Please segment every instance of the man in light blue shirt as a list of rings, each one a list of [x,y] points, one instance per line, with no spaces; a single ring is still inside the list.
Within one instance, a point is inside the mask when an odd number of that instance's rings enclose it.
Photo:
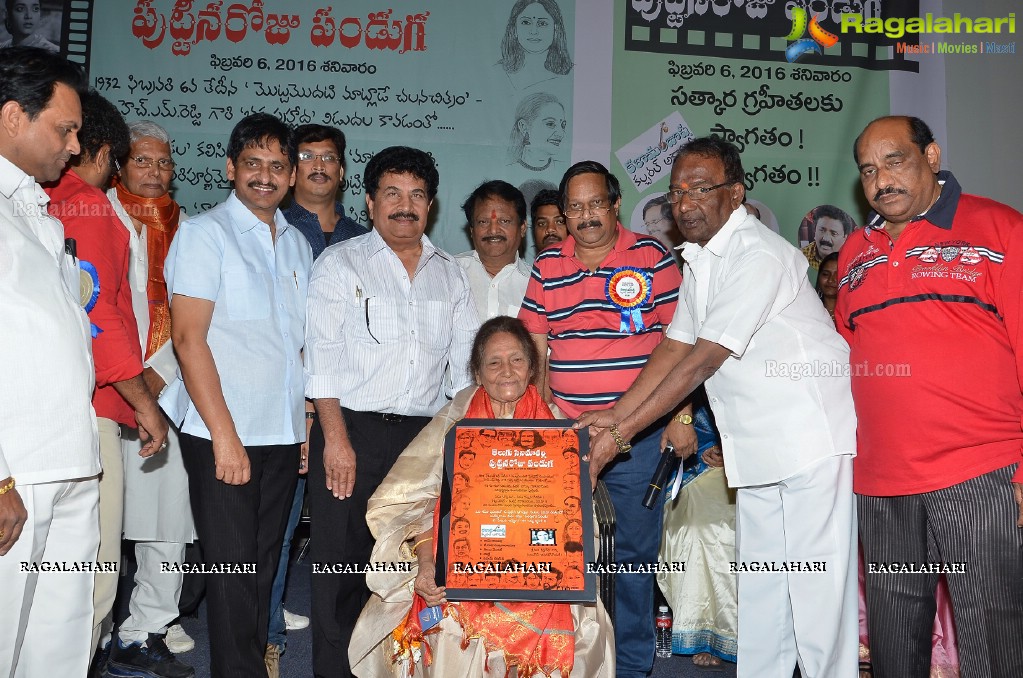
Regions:
[[[305,299],[312,259],[311,248],[302,234],[290,226],[277,207],[295,181],[295,159],[287,126],[269,114],[253,114],[238,122],[228,144],[227,176],[236,187],[226,202],[181,224],[166,260],[166,277],[171,298],[172,338],[179,358],[180,376],[161,397],[161,405],[180,426],[182,452],[188,474],[193,513],[206,567],[219,571],[227,564],[234,569],[207,578],[207,607],[212,675],[246,677],[267,673],[262,659],[267,638],[269,598],[299,464],[300,446],[305,437],[302,360],[305,323]]]

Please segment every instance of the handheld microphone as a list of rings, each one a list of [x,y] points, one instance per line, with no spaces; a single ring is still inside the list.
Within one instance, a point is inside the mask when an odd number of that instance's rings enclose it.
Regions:
[[[657,501],[662,489],[681,460],[675,454],[675,450],[672,444],[669,442],[662,453],[658,466],[656,468],[646,492],[642,503],[645,508],[652,509]]]

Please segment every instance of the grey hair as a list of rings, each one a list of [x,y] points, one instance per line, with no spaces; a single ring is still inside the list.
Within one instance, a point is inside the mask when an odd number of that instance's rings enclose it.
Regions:
[[[170,138],[168,132],[161,126],[154,122],[146,120],[134,121],[128,125],[130,134],[130,142],[133,144],[142,138],[147,137],[154,138],[163,143],[170,144]]]

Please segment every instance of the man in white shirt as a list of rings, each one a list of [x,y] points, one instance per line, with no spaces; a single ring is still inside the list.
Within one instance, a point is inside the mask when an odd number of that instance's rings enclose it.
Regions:
[[[436,248],[424,234],[440,177],[432,159],[425,151],[406,147],[389,147],[370,159],[363,174],[368,212],[373,225],[372,232],[332,245],[317,259],[309,288],[305,362],[307,398],[314,399],[317,415],[310,433],[308,487],[311,516],[311,550],[314,566],[368,562],[374,542],[365,519],[367,503],[399,455],[451,396],[445,389],[445,371],[449,369],[455,391],[471,385],[468,367],[471,345],[479,324],[466,277],[451,255]],[[313,670],[317,678],[351,677],[348,651],[354,625],[370,595],[363,575],[313,573],[312,586]]]
[[[720,432],[728,485],[737,487],[738,677],[789,678],[796,661],[806,678],[848,678],[857,674],[856,534],[851,472],[857,432],[848,369],[849,347],[836,331],[806,278],[808,264],[801,252],[750,215],[742,205],[745,192],[740,156],[734,144],[707,137],[691,141],[675,157],[668,194],[674,217],[685,240],[683,283],[673,322],[632,387],[612,409],[582,415],[578,423],[603,429],[591,441],[591,474],[628,447],[630,437],[667,412],[703,382]]]
[[[526,202],[521,192],[511,184],[500,180],[491,180],[480,185],[472,192],[463,205],[474,249],[456,256],[456,261],[466,273],[474,301],[481,320],[486,320],[500,315],[517,316],[530,276],[530,267],[520,256],[519,251],[526,233]]]
[[[0,50],[0,298],[3,302],[4,329],[0,333],[0,414],[0,616],[0,676],[85,676],[91,656],[94,571],[57,571],[76,563],[95,562],[99,545],[98,480],[100,469],[97,428],[91,401],[94,382],[89,322],[81,304],[79,272],[75,261],[66,255],[62,224],[47,213],[48,199],[37,182],[56,181],[71,155],[80,151],[76,133],[81,126],[80,93],[87,91],[84,73],[63,58],[37,48],[16,47]]]
[[[134,429],[121,429],[124,475],[123,537],[135,542],[136,575],[129,603],[129,615],[117,630],[122,647],[139,644],[138,656],[127,657],[115,650],[115,658],[120,665],[147,671],[160,659],[146,656],[148,634],[164,636],[170,651],[181,651],[195,645],[179,625],[168,626],[178,615],[178,599],[184,578],[179,568],[161,566],[182,564],[186,546],[194,537],[187,478],[176,431],[171,426],[164,455],[150,459],[139,457],[140,441]],[[166,129],[149,120],[129,123],[130,151],[120,168],[117,184],[106,193],[129,238],[128,284],[137,325],[137,335],[144,357],[143,381],[152,396],[157,398],[167,384],[175,380],[178,366],[170,336],[170,311],[163,264],[179,223],[188,218],[169,192],[175,166]]]
[[[171,300],[172,337],[181,376],[169,385],[159,401],[180,429],[179,439],[189,480],[190,498],[197,535],[203,546],[204,565],[216,572],[205,579],[212,676],[246,678],[266,674],[264,655],[268,631],[270,593],[297,478],[305,426],[302,374],[302,351],[305,328],[305,298],[313,254],[305,237],[289,224],[277,207],[295,180],[296,160],[288,126],[272,115],[257,112],[239,121],[228,142],[227,176],[236,188],[224,203],[181,224],[166,259],[165,272]]]

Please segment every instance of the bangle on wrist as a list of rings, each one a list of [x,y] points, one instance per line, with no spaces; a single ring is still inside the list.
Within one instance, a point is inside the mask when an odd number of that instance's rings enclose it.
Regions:
[[[620,433],[617,424],[613,424],[608,430],[614,440],[618,450],[619,455],[628,453],[632,449],[632,445],[624,440],[624,439]]]
[[[0,487],[0,495],[3,495],[14,489],[16,484],[13,475],[8,482]]]
[[[429,541],[433,540],[432,535],[419,541],[414,544],[411,550],[412,556],[417,556],[417,548],[421,545]]]

